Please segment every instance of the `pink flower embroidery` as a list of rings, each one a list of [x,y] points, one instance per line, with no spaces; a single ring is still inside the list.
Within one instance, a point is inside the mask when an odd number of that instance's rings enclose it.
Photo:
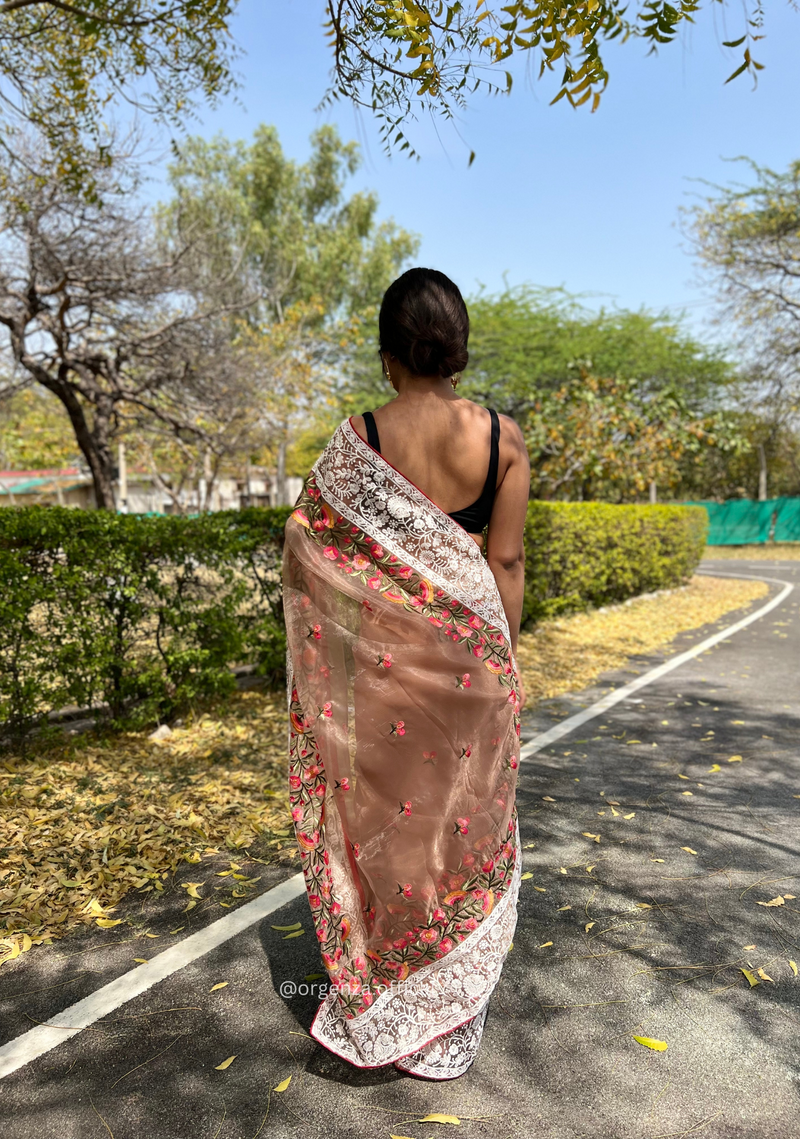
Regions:
[[[482,871],[489,873],[494,869],[494,862],[491,858],[482,865]]]
[[[402,885],[398,883],[398,893],[402,894],[405,898],[411,898],[413,892],[412,888],[412,884],[407,883]]]
[[[321,900],[319,896],[315,894],[309,894],[309,902],[312,908],[317,908],[321,906]]]
[[[336,547],[328,545],[330,546],[325,547],[323,552],[324,556],[330,560],[336,560],[338,556],[338,551]]]
[[[303,808],[298,805],[291,810],[292,818],[294,823],[299,825],[302,821],[303,817]]]
[[[405,728],[404,721],[399,720],[390,724],[390,735],[403,736],[405,733]]]
[[[384,549],[378,544],[374,544],[371,548],[371,552],[375,558],[380,558],[384,556]]]
[[[358,570],[364,570],[369,567],[371,563],[369,559],[362,554],[356,554],[352,561],[353,566]]]
[[[449,952],[453,949],[454,945],[453,941],[449,937],[441,939],[439,946],[439,949],[443,954]]]
[[[456,679],[456,688],[463,689],[470,688],[471,686],[470,673],[465,673],[459,678],[458,676]]]
[[[436,922],[442,922],[446,920],[446,916],[444,910],[439,907],[434,909],[432,916],[432,920]]]
[[[388,669],[392,667],[393,657],[391,653],[386,653],[379,657],[378,661],[378,665]]]
[[[289,778],[289,784],[292,789],[299,789],[301,786],[301,781],[299,776],[295,775],[291,775]]]
[[[350,789],[349,779],[346,776],[339,781],[336,782],[336,788],[345,791],[349,791]]]
[[[330,904],[330,911],[333,916],[335,916],[339,914],[341,910],[341,904],[335,901]]]
[[[316,624],[309,629],[308,637],[312,636],[316,639],[320,639],[322,634],[321,628],[321,624]]]
[[[443,627],[443,621],[437,617],[433,616],[428,617],[429,622],[438,627]]]
[[[509,765],[512,770],[516,770],[518,767],[518,761],[516,755],[509,756]]]
[[[473,865],[475,861],[474,855],[470,852],[468,852],[463,855],[462,862],[464,866],[469,867]]]
[[[464,835],[469,834],[469,817],[465,818],[457,818],[454,833],[460,833]]]
[[[430,763],[435,766],[434,762],[436,758],[437,754],[435,751],[429,752],[423,750],[423,755],[424,763]]]
[[[332,714],[332,702],[326,702],[323,706],[319,708],[318,717],[331,718]]]
[[[435,929],[429,928],[421,931],[419,936],[420,940],[428,944],[432,944],[439,940],[439,934]]]
[[[407,801],[404,803],[400,801],[400,809],[399,813],[403,814],[407,817],[410,817],[412,813],[412,805],[411,801]]]
[[[463,625],[457,625],[456,629],[459,635],[464,638],[469,638],[470,634],[470,630],[467,626]]]
[[[482,628],[484,623],[482,619],[478,616],[473,614],[468,619],[468,624],[474,629],[478,629]]]
[[[412,575],[413,571],[410,567],[404,567],[397,571],[397,576],[402,578],[407,579]]]
[[[374,590],[380,589],[382,582],[382,574],[378,573],[378,574],[368,579],[367,583],[370,588]]]
[[[459,758],[462,759],[466,758],[470,758],[472,753],[471,750],[471,744],[461,748],[461,752]]]
[[[484,647],[481,643],[473,647],[472,651],[473,655],[477,658],[483,657],[484,651]]]
[[[477,918],[471,917],[465,921],[461,924],[460,928],[467,931],[474,931],[478,925]]]
[[[360,846],[361,845],[357,842],[353,844],[352,848],[354,856],[357,860],[360,856],[361,850]]]

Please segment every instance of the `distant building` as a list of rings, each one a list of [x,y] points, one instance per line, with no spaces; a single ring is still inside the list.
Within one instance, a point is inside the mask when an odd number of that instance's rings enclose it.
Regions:
[[[206,507],[204,484],[194,485],[180,491],[178,505],[155,477],[149,473],[133,470],[127,473],[126,513],[156,514],[197,513],[205,509],[212,511],[238,509],[247,505],[269,506],[278,504],[278,486],[276,476],[264,471],[252,470],[249,477],[249,499],[243,478],[221,477],[213,483],[210,499]],[[0,471],[0,506],[59,505],[82,509],[95,508],[95,498],[91,476],[74,467],[54,470]],[[286,478],[286,499],[290,504],[296,501],[302,486],[302,479]]]

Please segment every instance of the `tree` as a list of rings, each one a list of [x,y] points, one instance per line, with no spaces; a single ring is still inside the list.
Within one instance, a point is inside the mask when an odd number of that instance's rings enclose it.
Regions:
[[[738,451],[742,445],[734,426],[724,414],[694,417],[680,392],[667,389],[645,394],[631,379],[598,377],[581,368],[579,382],[571,382],[538,397],[523,429],[531,458],[532,488],[535,497],[622,502],[641,496],[653,482],[664,491],[675,487],[681,482],[681,462],[687,457],[713,447],[725,454]]]
[[[514,53],[532,53],[539,75],[559,73],[554,103],[564,97],[575,107],[587,104],[595,111],[610,78],[601,54],[604,42],[619,38],[649,45],[651,53],[674,40],[683,21],[691,23],[703,0],[648,0],[631,14],[624,0],[511,0],[501,5],[488,0],[327,0],[329,35],[334,52],[334,75],[328,98],[346,98],[373,111],[379,118],[386,149],[411,149],[406,133],[408,120],[418,111],[434,111],[450,119],[479,88],[492,93],[511,92],[512,79],[503,66]],[[743,36],[723,46],[743,49],[742,62],[727,79],[748,72],[754,79],[763,66],[753,58],[753,46],[762,37],[763,11],[759,0],[746,3],[740,17]]]
[[[0,142],[11,152],[14,148],[10,130],[32,126],[44,136],[60,174],[68,187],[91,195],[96,189],[95,165],[99,159],[107,165],[112,155],[104,123],[109,102],[118,98],[174,126],[183,123],[198,90],[212,102],[232,88],[231,62],[234,54],[228,25],[238,0],[0,0],[0,125]]]
[[[343,142],[334,128],[326,126],[312,134],[310,157],[300,164],[285,157],[275,127],[259,126],[250,144],[218,136],[209,142],[200,138],[186,139],[168,173],[175,196],[158,212],[163,242],[170,248],[192,241],[191,272],[198,288],[215,287],[221,279],[227,280],[226,295],[232,304],[255,294],[260,300],[247,310],[238,343],[247,351],[250,371],[258,377],[266,445],[276,466],[295,436],[327,409],[335,419],[336,393],[350,369],[357,345],[372,337],[378,305],[385,289],[418,247],[418,238],[389,221],[377,222],[378,197],[371,193],[346,194],[346,183],[361,164],[357,145]]]
[[[648,0],[631,15],[624,0],[511,0],[505,5],[479,0],[326,0],[328,34],[333,56],[332,81],[325,100],[345,98],[377,115],[386,149],[411,150],[406,124],[419,112],[430,111],[451,119],[477,90],[510,92],[511,77],[504,67],[514,53],[531,53],[541,75],[557,75],[556,98],[597,109],[609,76],[601,51],[606,40],[644,42],[653,51],[672,42],[683,22],[691,22],[704,0]],[[44,134],[63,177],[90,195],[96,191],[91,155],[108,160],[104,124],[109,105],[121,99],[173,126],[182,126],[198,92],[213,102],[234,87],[231,68],[234,53],[229,26],[238,0],[0,0],[0,108],[7,136],[16,125],[32,125]],[[761,67],[752,54],[763,24],[761,0],[748,0],[740,17],[743,35],[725,46],[743,49],[742,63],[729,78],[746,72],[754,77]]]
[[[177,435],[211,445],[218,432],[207,425],[245,417],[253,395],[232,345],[231,321],[244,303],[232,304],[197,289],[191,268],[188,244],[165,251],[158,246],[146,218],[121,202],[117,187],[99,163],[92,172],[105,192],[105,204],[89,202],[55,175],[43,182],[17,163],[9,163],[5,170],[13,190],[0,204],[0,324],[7,332],[6,348],[17,371],[5,392],[25,382],[38,384],[61,402],[93,479],[97,506],[114,507],[112,443],[129,419],[156,421]]]
[[[745,159],[755,177],[755,184],[714,187],[715,193],[687,213],[688,232],[707,277],[718,297],[721,321],[737,323],[741,331],[740,347],[750,366],[750,387],[755,401],[761,404],[768,392],[779,418],[795,419],[800,399],[800,161],[792,162],[786,171],[778,173]]]
[[[60,468],[73,465],[77,460],[79,453],[74,434],[58,400],[43,391],[24,389],[0,401],[0,469],[39,469]],[[4,384],[0,378],[0,388]]]

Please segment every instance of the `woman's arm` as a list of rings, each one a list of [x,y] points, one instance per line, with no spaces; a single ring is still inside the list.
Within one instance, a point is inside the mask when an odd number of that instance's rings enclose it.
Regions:
[[[496,580],[508,622],[512,648],[516,653],[524,589],[524,528],[530,489],[530,468],[528,456],[521,430],[513,420],[506,416],[500,416],[501,429],[500,442],[501,462],[507,455],[508,463],[501,484],[496,493],[487,538],[487,560]]]

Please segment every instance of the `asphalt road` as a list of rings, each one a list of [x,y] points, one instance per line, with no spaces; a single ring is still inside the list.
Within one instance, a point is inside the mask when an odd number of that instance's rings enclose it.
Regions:
[[[732,638],[661,678],[522,765],[518,797],[526,879],[522,884],[517,934],[490,1007],[481,1053],[470,1071],[458,1081],[436,1084],[401,1075],[393,1068],[360,1073],[324,1050],[306,1035],[318,998],[312,994],[283,998],[279,986],[322,971],[302,896],[0,1081],[0,1131],[5,1139],[284,1139],[448,1135],[451,1125],[416,1122],[431,1111],[457,1115],[463,1136],[551,1139],[800,1139],[800,981],[788,962],[800,962],[800,710],[798,588],[779,607]],[[187,894],[178,890],[157,903],[130,900],[127,911],[137,922],[108,931],[88,929],[4,967],[0,976],[1,1042],[14,1039],[77,1001],[220,914],[219,908],[181,917]],[[527,718],[525,736],[538,733],[664,659],[654,654],[608,676],[593,690],[543,705]],[[702,567],[800,583],[800,562],[725,562]],[[689,647],[742,614],[729,614],[717,624],[679,638],[670,652]],[[301,921],[307,933],[291,940],[271,926]],[[265,868],[259,888],[268,888],[292,871]],[[636,1034],[666,1042],[668,1049],[656,1052],[632,1040]],[[204,865],[187,868],[184,879],[198,881],[213,872]],[[237,1058],[222,1072],[215,1067],[231,1055]],[[284,1092],[270,1090],[291,1075]]]

